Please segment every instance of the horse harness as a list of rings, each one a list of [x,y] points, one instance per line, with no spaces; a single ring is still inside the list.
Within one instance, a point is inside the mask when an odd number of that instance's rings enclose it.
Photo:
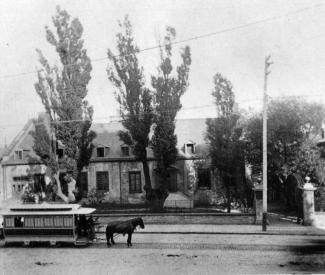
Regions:
[[[115,233],[115,236],[113,233],[113,237],[115,237],[119,235],[123,234],[123,236],[128,233]],[[137,226],[135,226],[133,232],[137,230]]]

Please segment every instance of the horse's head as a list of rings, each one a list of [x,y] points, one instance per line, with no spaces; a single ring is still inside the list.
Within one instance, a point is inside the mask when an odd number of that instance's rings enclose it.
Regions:
[[[138,224],[136,225],[139,225],[143,230],[145,227],[145,226],[142,218],[140,216],[137,220]]]

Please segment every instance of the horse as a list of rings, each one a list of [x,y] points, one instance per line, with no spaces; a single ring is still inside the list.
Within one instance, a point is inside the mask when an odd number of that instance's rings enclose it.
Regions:
[[[113,234],[116,233],[123,234],[123,236],[128,233],[127,244],[128,247],[132,246],[131,240],[132,236],[133,233],[137,226],[139,226],[143,229],[145,228],[144,223],[141,217],[137,217],[139,218],[136,218],[120,222],[118,221],[112,222],[108,224],[106,228],[106,232],[107,246],[110,246],[110,239],[113,245],[115,244],[115,243],[113,239]]]

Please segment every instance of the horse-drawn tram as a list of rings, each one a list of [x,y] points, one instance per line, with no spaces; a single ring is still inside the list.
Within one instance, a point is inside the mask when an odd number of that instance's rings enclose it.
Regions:
[[[54,245],[58,242],[65,242],[72,243],[75,245],[86,245],[94,236],[94,222],[91,215],[96,209],[90,208],[84,208],[77,204],[55,204],[41,203],[43,204],[17,205],[7,209],[3,209],[0,213],[3,217],[3,232],[5,244],[13,242],[22,242],[26,245],[28,245],[32,242],[48,242],[52,245]]]

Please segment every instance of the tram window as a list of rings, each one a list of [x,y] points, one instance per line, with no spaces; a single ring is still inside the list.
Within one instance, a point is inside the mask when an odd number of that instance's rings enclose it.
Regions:
[[[17,227],[23,227],[24,225],[24,218],[22,217],[15,217],[14,220],[14,226]]]
[[[6,217],[5,220],[5,227],[14,227],[14,218],[12,217]]]
[[[33,227],[34,227],[34,218],[32,217],[25,217],[24,220],[24,227],[30,227],[28,228]]]

